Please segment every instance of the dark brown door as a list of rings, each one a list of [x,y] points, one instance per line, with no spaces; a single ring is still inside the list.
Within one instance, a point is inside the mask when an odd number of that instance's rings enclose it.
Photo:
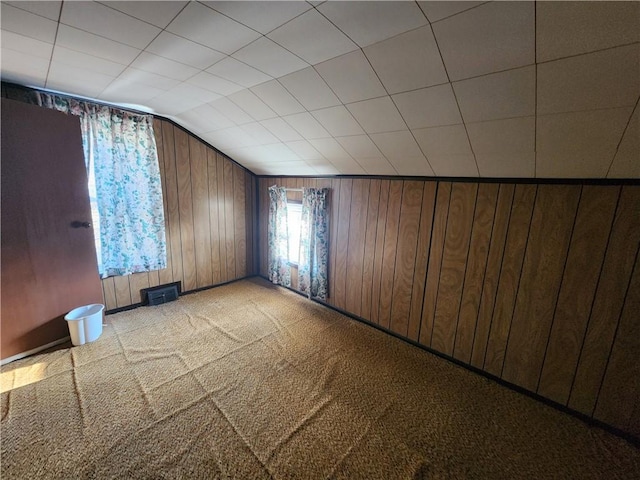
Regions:
[[[103,303],[101,284],[98,274],[92,226],[73,228],[73,222],[91,222],[87,177],[84,163],[79,118],[52,110],[3,99],[1,111],[1,303],[1,358],[5,359],[60,339],[70,334],[63,316],[74,307],[92,303]]]

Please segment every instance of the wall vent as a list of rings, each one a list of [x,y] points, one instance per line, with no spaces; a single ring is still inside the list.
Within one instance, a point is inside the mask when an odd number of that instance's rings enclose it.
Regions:
[[[142,298],[142,304],[151,306],[158,305],[173,301],[177,299],[181,292],[181,281],[158,286],[141,290]]]

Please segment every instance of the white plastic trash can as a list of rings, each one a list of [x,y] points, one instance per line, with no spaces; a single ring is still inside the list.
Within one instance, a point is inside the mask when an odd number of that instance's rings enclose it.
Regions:
[[[92,304],[73,309],[65,317],[69,328],[72,344],[76,347],[96,340],[101,336],[103,323],[102,325],[104,305],[100,304]]]

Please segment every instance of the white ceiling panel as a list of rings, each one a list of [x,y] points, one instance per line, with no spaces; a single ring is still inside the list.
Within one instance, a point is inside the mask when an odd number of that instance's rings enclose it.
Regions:
[[[162,31],[151,43],[146,49],[146,51],[198,69],[205,69],[226,57],[225,54],[165,31]]]
[[[187,80],[187,82],[222,95],[229,95],[245,88],[244,87],[206,72],[201,72]]]
[[[545,63],[538,66],[538,114],[543,114],[617,107],[634,105],[640,93],[640,44],[635,44]]]
[[[253,87],[250,89],[258,96],[272,109],[280,116],[288,115],[305,111],[304,107],[276,80],[272,80]]]
[[[230,54],[248,44],[259,37],[259,33],[199,3],[190,2],[185,8],[168,26],[166,30],[216,50]]]
[[[640,41],[640,2],[635,1],[625,2],[538,2],[536,10],[536,30],[537,42],[536,53],[538,62],[542,62],[627,44]]]
[[[175,79],[170,78],[134,68],[128,67],[117,79],[126,82],[132,82],[148,86],[165,91],[175,87],[181,82]]]
[[[259,145],[264,145],[269,144],[278,143],[280,140],[261,124],[257,122],[246,124],[240,127],[251,136],[255,141]]]
[[[64,47],[118,63],[129,65],[142,51],[136,48],[71,27],[64,25],[60,25],[58,29],[56,40],[56,45]]]
[[[481,177],[490,178],[502,177],[511,178],[531,178],[535,176],[535,152],[518,152],[506,154],[476,154],[476,160]]]
[[[336,158],[329,159],[333,166],[338,170],[340,174],[347,175],[362,175],[366,173],[362,167],[357,161],[350,157],[336,157]],[[330,140],[334,141],[333,139]]]
[[[44,59],[48,61],[50,60],[53,48],[53,44],[41,41],[30,37],[26,37],[12,32],[3,30],[1,34],[1,45],[3,50],[7,49],[16,52],[24,53],[28,55]]]
[[[379,156],[377,157],[361,157],[355,158],[356,162],[360,165],[365,172],[370,175],[398,175],[398,173],[392,164],[384,157]]]
[[[320,138],[316,139],[309,139],[309,141],[315,149],[319,151],[323,156],[331,161],[334,161],[338,159],[352,159],[343,147],[333,138]]]
[[[400,132],[392,132],[373,134],[370,137],[396,170],[399,175],[410,175],[433,176],[434,172],[416,142],[411,132],[405,130]]]
[[[449,82],[430,26],[425,26],[372,45],[363,50],[389,94],[407,91]]]
[[[206,132],[218,130],[234,126],[233,122],[232,122],[209,104],[204,104],[188,111],[181,113],[179,117],[194,125],[198,125],[201,131],[202,132]]]
[[[245,89],[228,96],[227,98],[234,102],[238,106],[256,120],[263,120],[276,117],[276,113],[271,109],[258,97],[248,89]]]
[[[183,81],[195,75],[198,71],[197,69],[147,52],[143,52],[131,63],[131,67],[177,80]]]
[[[527,117],[472,123],[467,123],[466,126],[470,142],[475,154],[505,154],[519,152],[535,152],[535,116]]]
[[[343,103],[349,103],[387,95],[386,92],[368,61],[360,49],[358,50],[316,65],[315,68]]]
[[[53,52],[53,57],[51,61],[71,66],[116,77],[125,70],[126,66],[122,64],[117,63],[97,57],[65,48],[66,47],[56,46]]]
[[[45,86],[47,74],[49,66],[49,60],[13,50],[2,48],[1,53],[1,74],[3,80],[19,83],[30,86],[41,87]]]
[[[282,118],[299,133],[304,138],[308,140],[331,137],[331,136],[311,114],[307,112],[297,114],[289,115]]]
[[[315,64],[346,53],[358,49],[356,45],[330,22],[317,11],[312,9],[289,22],[270,33],[268,37],[311,64]]]
[[[301,141],[302,137],[288,124],[281,118],[278,117],[266,120],[261,122],[263,126],[269,130],[272,134],[276,136],[279,141],[286,142],[290,142]]]
[[[145,103],[164,92],[165,90],[157,88],[131,80],[124,79],[120,77],[115,80],[100,94],[99,99],[109,102],[116,103],[120,102],[138,105],[135,109],[142,109]]]
[[[605,178],[631,114],[632,108],[619,108],[603,110],[565,113],[550,115],[541,115],[537,116],[536,137],[536,176],[567,178],[577,177],[592,178]]]
[[[27,12],[4,3],[2,3],[1,8],[0,22],[2,30],[17,33],[21,35],[49,43],[53,44],[55,40],[57,26],[56,22],[32,13]]]
[[[234,53],[233,57],[273,77],[279,77],[300,70],[309,66],[306,62],[274,42],[265,37],[262,37]]]
[[[327,2],[316,8],[327,18],[358,45],[364,47],[426,24],[427,21],[415,2],[377,1],[375,2]]]
[[[267,34],[273,30],[299,15],[312,8],[307,2],[299,1],[206,1],[206,5],[231,18],[263,34]]]
[[[231,57],[227,57],[206,70],[208,72],[232,82],[239,84],[245,87],[250,87],[272,79],[271,77]]]
[[[407,124],[411,129],[446,125],[454,125],[462,122],[454,94],[450,84],[438,86],[395,95],[392,97],[399,110]]]
[[[308,141],[304,140],[299,140],[295,141],[289,141],[284,143],[302,159],[307,160],[324,160],[324,158]]]
[[[87,31],[137,48],[144,48],[161,32],[159,28],[103,5],[93,2],[64,2],[60,20],[63,24]]]
[[[238,125],[249,123],[255,120],[227,97],[224,97],[210,103],[217,110],[233,122]]]
[[[346,106],[357,121],[367,133],[378,133],[405,130],[407,127],[398,110],[389,96],[352,103]]]
[[[451,80],[458,80],[532,64],[535,62],[534,13],[534,3],[524,2],[491,2],[469,10],[434,24],[433,29]]]
[[[47,79],[46,87],[53,90],[60,91],[64,91],[67,85],[72,85],[74,89],[79,95],[96,98],[115,78],[115,77],[55,62],[51,62]]]
[[[531,66],[452,83],[465,122],[472,122],[534,115],[536,106],[536,88],[535,67]]]
[[[279,81],[301,104],[309,110],[313,110],[333,106],[340,105],[340,101],[322,78],[321,78],[313,67],[310,67],[305,69],[280,78]]]
[[[347,152],[354,158],[369,158],[384,157],[380,151],[370,138],[366,135],[355,135],[353,136],[337,137],[336,139]]]
[[[636,106],[635,111],[624,133],[623,137],[607,175],[608,178],[640,178],[640,108]]]
[[[422,151],[429,159],[437,173],[437,169],[431,161],[432,156],[453,154],[468,155],[472,155],[472,151],[469,143],[464,124],[418,129],[412,131]]]
[[[435,22],[475,7],[486,2],[472,1],[455,1],[417,1],[420,7],[426,15],[430,22]]]
[[[4,3],[52,20],[57,21],[59,17],[62,1],[22,1],[18,1],[2,2]],[[3,6],[2,14],[4,15],[4,8]]]
[[[446,154],[445,153],[428,156],[429,162],[436,176],[453,177],[479,177],[478,168],[474,156],[471,154]]]
[[[161,114],[168,115],[177,115],[199,106],[203,103],[200,96],[190,94],[189,87],[185,87],[185,85],[181,84],[159,95],[148,101],[148,104],[156,111]],[[216,95],[211,92],[206,93],[210,95]]]
[[[185,6],[189,2],[185,1],[150,1],[106,1],[101,3],[114,9],[161,28],[165,28]]]
[[[349,112],[344,106],[337,106],[310,112],[325,128],[332,136],[342,136],[363,134],[364,132],[360,126]]]

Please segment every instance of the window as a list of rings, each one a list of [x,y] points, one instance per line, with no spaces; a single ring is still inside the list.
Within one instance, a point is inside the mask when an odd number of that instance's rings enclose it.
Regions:
[[[302,205],[301,202],[287,200],[287,218],[289,247],[288,252],[288,262],[291,264],[298,265],[300,256],[299,253],[300,244],[301,224]]]

